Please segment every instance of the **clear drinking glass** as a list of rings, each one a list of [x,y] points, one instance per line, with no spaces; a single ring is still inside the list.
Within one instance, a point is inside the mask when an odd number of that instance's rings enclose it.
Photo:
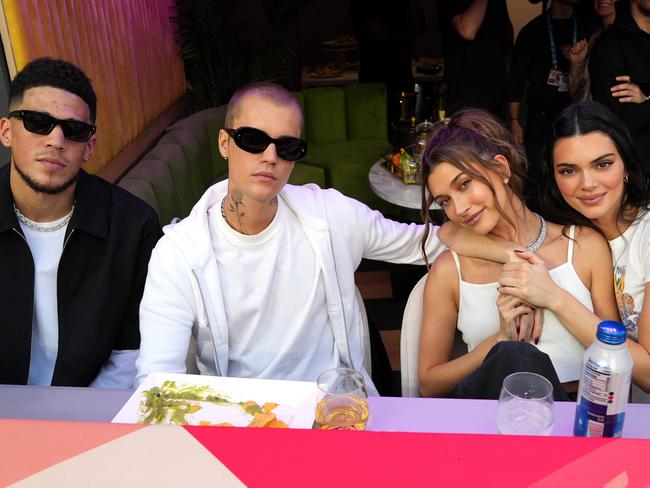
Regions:
[[[321,391],[321,398],[317,405],[315,419],[318,428],[328,430],[363,430],[368,420],[369,413],[366,387],[362,375],[353,369],[345,368],[335,368],[324,372],[318,377],[317,382],[318,387]]]
[[[499,430],[502,434],[521,435],[549,435],[552,431],[554,422],[553,405],[553,386],[547,379],[538,374],[526,372],[512,373],[504,379],[500,394],[497,412],[497,422]]]

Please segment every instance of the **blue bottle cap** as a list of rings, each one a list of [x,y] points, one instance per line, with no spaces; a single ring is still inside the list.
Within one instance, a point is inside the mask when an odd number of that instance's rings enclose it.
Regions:
[[[626,327],[622,323],[615,321],[602,321],[598,326],[596,337],[597,339],[606,344],[613,345],[618,345],[622,344],[626,341],[627,335]]]

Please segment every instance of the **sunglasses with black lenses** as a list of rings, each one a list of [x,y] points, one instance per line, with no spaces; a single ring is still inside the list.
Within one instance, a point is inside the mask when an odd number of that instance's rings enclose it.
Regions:
[[[224,129],[233,139],[236,145],[241,149],[247,152],[257,154],[262,153],[271,143],[275,144],[276,150],[279,157],[288,161],[296,161],[303,158],[307,152],[307,144],[304,140],[294,137],[281,137],[277,139],[272,138],[264,132],[258,129],[250,127],[240,127],[236,129],[228,128]]]
[[[9,113],[8,117],[13,117],[21,119],[26,130],[39,135],[48,135],[58,124],[61,128],[65,138],[71,141],[84,143],[89,141],[89,140],[96,130],[96,126],[81,121],[70,119],[66,120],[58,119],[46,113],[29,110],[16,110]]]

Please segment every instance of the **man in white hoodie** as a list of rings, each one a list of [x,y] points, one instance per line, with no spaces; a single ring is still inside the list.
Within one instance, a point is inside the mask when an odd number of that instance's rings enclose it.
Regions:
[[[365,332],[355,294],[354,272],[363,258],[400,263],[423,263],[419,247],[423,226],[396,223],[333,189],[323,190],[315,185],[295,186],[286,184],[295,163],[306,154],[307,144],[300,139],[303,121],[300,106],[291,93],[276,84],[262,83],[241,88],[229,102],[224,128],[218,134],[219,149],[229,165],[229,179],[209,188],[184,221],[164,227],[164,236],[153,251],[140,311],[141,344],[136,384],[153,372],[183,373],[191,335],[197,340],[197,363],[201,374],[314,381],[322,371],[341,365],[362,371],[372,394],[375,390],[363,364]],[[428,240],[427,257],[432,260],[443,248],[434,231]]]

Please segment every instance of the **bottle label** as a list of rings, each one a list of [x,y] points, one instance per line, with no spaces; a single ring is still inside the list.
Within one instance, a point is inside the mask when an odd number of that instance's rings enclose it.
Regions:
[[[574,427],[574,435],[593,437],[621,437],[631,378],[629,373],[618,373],[589,359],[585,364],[576,411],[576,417]]]

